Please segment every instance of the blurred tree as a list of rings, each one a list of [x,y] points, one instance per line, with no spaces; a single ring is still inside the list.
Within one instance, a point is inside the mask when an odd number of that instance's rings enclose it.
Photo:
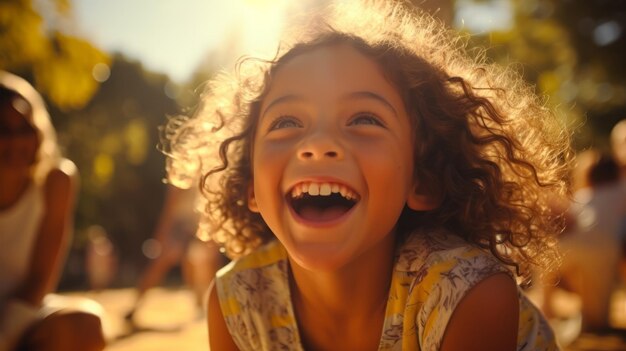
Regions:
[[[624,33],[626,26],[626,1],[610,1],[606,0],[586,1],[560,0],[509,0],[513,10],[513,22],[508,29],[490,31],[472,36],[472,41],[488,45],[487,55],[499,62],[519,64],[524,76],[528,81],[536,85],[538,92],[545,95],[551,105],[558,108],[565,121],[577,131],[576,146],[582,148],[590,146],[607,147],[607,136],[611,127],[617,120],[626,117],[626,69],[624,65],[626,45]],[[493,0],[474,0],[475,3],[493,3]]]
[[[53,109],[52,113],[59,117],[59,138],[64,141],[68,156],[77,164],[81,174],[81,189],[76,217],[76,239],[74,244],[75,262],[82,262],[68,265],[63,288],[85,283],[81,254],[86,243],[86,229],[93,225],[101,225],[109,235],[120,256],[120,275],[115,283],[119,285],[132,284],[140,267],[146,260],[141,251],[142,244],[151,234],[161,207],[165,188],[163,181],[165,176],[164,157],[157,149],[159,138],[158,127],[166,123],[166,116],[178,112],[178,104],[166,94],[171,83],[167,76],[145,71],[140,63],[131,61],[119,55],[115,55],[110,70],[110,75],[90,102],[81,110],[65,112]]]
[[[606,147],[606,137],[615,123],[626,117],[626,49],[626,1],[597,0],[593,1],[554,0],[548,4],[554,6],[553,18],[566,29],[577,55],[577,65],[573,81],[575,88],[569,93],[575,96],[576,103],[587,112],[588,123],[590,128],[598,137],[593,143],[601,147]]]
[[[51,103],[64,110],[80,108],[86,104],[96,91],[99,83],[93,76],[93,67],[100,63],[109,64],[109,57],[87,41],[63,32],[63,24],[72,22],[70,0],[48,0],[35,2],[31,0],[1,0],[0,5],[0,69],[10,71],[32,81],[34,85],[47,99]],[[41,16],[45,12],[46,17]]]

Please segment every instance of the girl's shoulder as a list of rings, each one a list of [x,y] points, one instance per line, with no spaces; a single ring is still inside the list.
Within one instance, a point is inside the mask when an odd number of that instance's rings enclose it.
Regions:
[[[298,340],[297,325],[291,305],[290,291],[288,277],[288,264],[286,252],[277,240],[273,240],[255,250],[249,254],[233,261],[219,271],[216,276],[215,283],[217,302],[228,330],[240,349],[253,350],[264,349],[264,345],[271,345],[270,349],[278,349],[280,345],[291,345]]]
[[[46,179],[50,180],[56,178],[67,178],[71,180],[75,180],[78,176],[78,169],[74,162],[70,160],[65,158],[61,158],[58,162],[51,167],[47,175]]]
[[[45,189],[53,189],[57,187],[67,186],[71,186],[78,182],[78,169],[75,164],[70,160],[65,158],[61,158],[50,165],[44,173],[42,173],[37,177],[35,177],[34,182]]]
[[[415,321],[417,336],[422,349],[439,349],[448,323],[459,303],[470,291],[488,278],[500,273],[505,273],[513,279],[513,272],[488,252],[464,240],[459,236],[443,229],[415,231],[398,247],[391,296],[401,296],[405,298],[388,302],[392,305],[388,310],[387,319],[394,320],[400,318]],[[404,306],[414,306],[410,310]]]
[[[409,235],[406,241],[398,248],[396,256],[396,264],[395,268],[397,271],[414,272],[426,270],[434,266],[444,266],[452,269],[460,265],[482,270],[489,268],[493,269],[498,272],[511,272],[495,256],[445,229],[431,229],[427,230],[418,230]]]
[[[78,187],[78,171],[76,166],[70,159],[60,159],[58,163],[51,167],[47,174],[43,183],[44,195],[46,199],[46,202],[56,203],[60,201],[67,201],[73,197],[77,187]]]
[[[287,254],[283,246],[276,240],[271,240],[248,254],[234,260],[218,271],[217,276],[218,280],[249,271],[256,271],[269,269],[269,267],[286,264],[287,258]]]

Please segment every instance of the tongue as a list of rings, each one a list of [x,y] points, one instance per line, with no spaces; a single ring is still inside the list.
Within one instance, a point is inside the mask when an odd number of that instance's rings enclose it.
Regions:
[[[312,221],[319,221],[317,222],[330,221],[336,219],[342,216],[348,210],[342,206],[334,206],[323,208],[312,206],[305,206],[298,212],[301,217],[307,220]]]

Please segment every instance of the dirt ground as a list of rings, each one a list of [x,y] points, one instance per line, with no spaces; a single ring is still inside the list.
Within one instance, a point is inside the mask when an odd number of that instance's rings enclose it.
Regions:
[[[203,312],[195,308],[193,293],[184,289],[177,289],[155,288],[150,290],[146,296],[145,302],[136,314],[134,326],[126,322],[123,317],[132,305],[134,294],[133,289],[120,289],[106,290],[99,292],[80,292],[68,293],[64,295],[88,297],[100,303],[103,308],[102,318],[105,335],[107,339],[106,351],[163,351],[180,350],[193,351],[208,350],[208,343],[206,321]]]
[[[133,289],[116,289],[97,292],[83,292],[67,293],[64,295],[88,297],[98,302],[103,308],[103,324],[108,342],[107,351],[161,351],[180,350],[193,351],[208,350],[206,320],[202,311],[195,308],[192,293],[182,288],[156,288],[149,291],[144,304],[136,316],[136,323],[134,327],[125,322],[123,316],[130,309],[134,294]],[[612,322],[614,329],[602,333],[578,335],[580,321],[574,317],[555,323],[554,327],[568,345],[564,347],[564,351],[603,351],[626,350],[626,288],[615,293],[612,304]],[[575,297],[564,293],[557,296],[558,302],[563,310],[574,316],[580,304]]]

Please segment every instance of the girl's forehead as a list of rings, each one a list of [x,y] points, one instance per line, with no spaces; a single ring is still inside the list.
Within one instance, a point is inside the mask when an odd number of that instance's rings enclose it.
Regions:
[[[364,91],[373,92],[389,98],[393,104],[403,105],[401,96],[396,86],[388,80],[378,63],[369,57],[347,44],[337,44],[339,45],[324,46],[310,50],[291,58],[277,69],[273,75],[268,88],[268,92],[264,101],[264,105],[277,96],[288,94],[319,97],[321,98]]]
[[[293,76],[318,76],[321,74],[323,78],[328,75],[337,76],[350,76],[368,73],[367,74],[376,76],[383,74],[379,66],[375,61],[347,44],[335,44],[337,45],[323,46],[309,50],[292,57],[278,69],[274,76],[277,80],[281,79],[286,80]]]

